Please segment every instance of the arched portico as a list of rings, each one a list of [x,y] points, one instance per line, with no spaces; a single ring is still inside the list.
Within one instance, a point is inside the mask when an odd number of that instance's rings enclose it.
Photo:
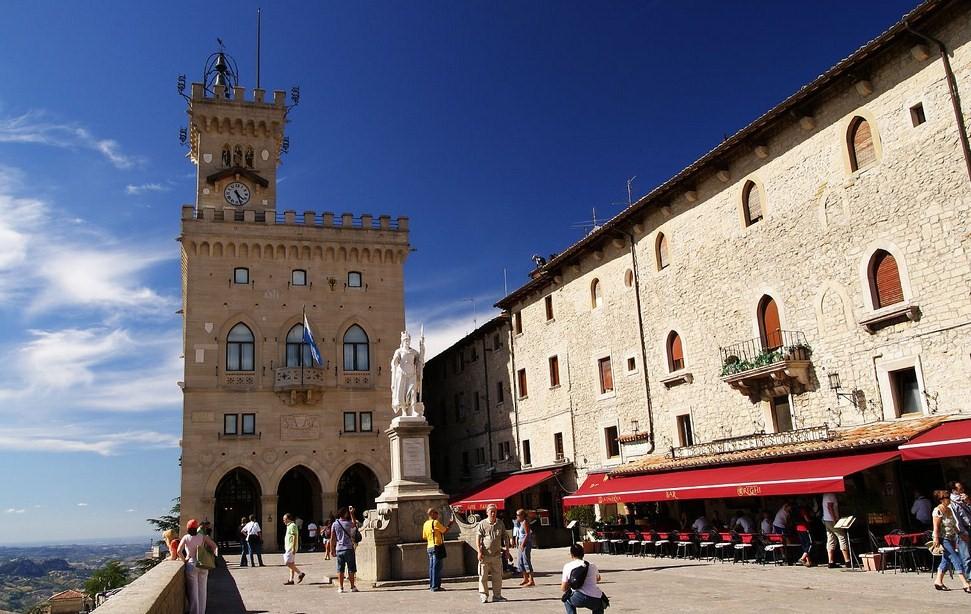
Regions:
[[[227,472],[220,480],[214,491],[213,530],[215,539],[221,543],[238,541],[240,523],[243,516],[255,515],[262,523],[262,492],[258,479],[249,471],[240,467],[236,467]]]
[[[277,545],[281,546],[284,534],[282,517],[287,513],[303,520],[304,527],[312,519],[317,523],[322,520],[323,513],[321,497],[321,484],[315,473],[304,465],[296,465],[284,473],[279,482],[277,493],[277,511],[275,521],[277,525]]]
[[[337,484],[337,507],[351,506],[355,507],[355,515],[359,521],[363,520],[364,511],[375,508],[375,499],[381,492],[381,487],[375,472],[362,463],[356,463],[347,468],[340,477]]]

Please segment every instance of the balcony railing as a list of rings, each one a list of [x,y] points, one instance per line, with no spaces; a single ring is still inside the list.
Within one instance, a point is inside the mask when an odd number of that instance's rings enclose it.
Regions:
[[[752,400],[769,400],[778,396],[801,393],[811,384],[811,359],[812,349],[808,344],[803,333],[799,331],[779,331],[767,334],[765,339],[757,338],[720,348],[722,366],[721,371],[722,380]]]
[[[737,343],[720,349],[722,364],[721,376],[725,377],[777,363],[790,360],[809,360],[812,352],[811,348],[806,341],[805,335],[800,331],[784,331],[780,330],[767,334],[766,339],[758,338]]]
[[[321,390],[325,385],[325,378],[326,372],[324,369],[303,367],[282,367],[275,369],[274,386],[274,391],[283,392],[294,390],[298,391],[313,390]]]

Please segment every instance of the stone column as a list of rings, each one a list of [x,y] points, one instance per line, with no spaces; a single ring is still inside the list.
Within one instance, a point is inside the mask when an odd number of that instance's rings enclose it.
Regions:
[[[261,500],[262,519],[260,521],[262,530],[263,546],[264,552],[274,552],[278,551],[277,542],[277,534],[280,524],[280,519],[277,518],[277,506],[278,498],[276,494],[270,495],[262,495]]]

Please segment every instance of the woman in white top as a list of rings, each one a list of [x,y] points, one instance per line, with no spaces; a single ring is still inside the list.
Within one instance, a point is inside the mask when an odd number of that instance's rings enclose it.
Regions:
[[[602,592],[597,585],[601,578],[597,567],[592,563],[583,561],[584,553],[582,546],[573,543],[570,548],[572,560],[564,565],[561,580],[561,588],[564,593],[564,606],[567,614],[577,614],[577,607],[590,609],[594,614],[603,614]],[[586,577],[581,587],[571,592],[569,583],[571,570],[584,565],[588,566]]]
[[[958,553],[957,539],[962,539],[966,536],[959,533],[957,520],[950,508],[950,493],[945,490],[934,491],[934,498],[940,503],[932,510],[933,530],[933,550],[939,546],[943,547],[942,558],[934,584],[936,590],[943,591],[949,590],[943,583],[944,572],[951,568],[956,573],[964,586],[963,590],[967,593],[971,593],[971,586],[963,573],[964,565]]]
[[[208,547],[218,557],[218,546],[211,538],[198,532],[199,522],[195,519],[190,519],[187,524],[187,534],[183,536],[179,543],[177,552],[180,559],[186,562],[185,570],[190,610],[190,614],[205,614],[207,605],[207,592],[208,570],[199,568],[197,564],[197,555],[200,547]]]

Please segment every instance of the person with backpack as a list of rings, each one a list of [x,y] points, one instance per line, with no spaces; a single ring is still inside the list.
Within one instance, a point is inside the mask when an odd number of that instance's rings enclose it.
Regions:
[[[355,548],[357,543],[361,541],[361,537],[352,515],[354,507],[341,507],[338,511],[338,519],[332,524],[329,550],[331,555],[336,558],[338,575],[338,593],[344,593],[344,580],[346,568],[350,586],[350,592],[360,592],[355,584],[356,564]]]
[[[572,560],[564,565],[561,579],[562,599],[567,614],[577,614],[577,608],[588,608],[595,614],[602,614],[607,603],[605,597],[598,584],[601,578],[597,567],[592,563],[584,561],[584,552],[582,546],[578,544],[574,544],[569,547]]]

